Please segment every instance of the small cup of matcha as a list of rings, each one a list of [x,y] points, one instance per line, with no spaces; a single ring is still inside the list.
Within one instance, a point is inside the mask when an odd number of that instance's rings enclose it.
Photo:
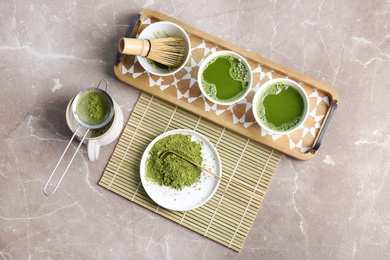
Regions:
[[[300,84],[292,80],[285,78],[278,78],[276,79],[270,80],[263,84],[254,95],[252,106],[254,116],[257,123],[265,130],[270,133],[278,135],[287,134],[292,132],[302,126],[309,113],[309,101],[308,96]]]
[[[94,161],[98,160],[100,147],[107,145],[117,139],[121,132],[123,127],[123,113],[120,107],[109,95],[106,91],[98,88],[89,88],[79,92],[68,104],[66,111],[66,121],[69,128],[75,134],[78,139],[83,141],[87,146],[89,160]]]
[[[201,65],[198,72],[198,84],[202,93],[206,98],[214,103],[221,105],[230,105],[238,102],[245,98],[251,88],[252,82],[252,74],[251,69],[246,59],[237,53],[230,51],[219,51],[206,57],[206,58]]]

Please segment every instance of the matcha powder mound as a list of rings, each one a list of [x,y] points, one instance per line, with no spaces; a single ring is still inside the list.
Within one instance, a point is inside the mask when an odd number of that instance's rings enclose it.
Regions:
[[[99,121],[103,119],[106,115],[107,113],[107,109],[105,105],[104,107],[104,103],[103,99],[100,94],[96,93],[90,93],[88,97],[88,105],[87,107],[90,114],[89,116],[94,119]]]
[[[174,134],[165,137],[159,140],[154,144],[149,153],[149,156],[146,163],[146,178],[163,186],[169,186],[177,190],[181,190],[186,186],[190,186],[196,182],[199,181],[202,170],[179,157],[173,154],[169,154],[165,159],[160,159],[159,157],[163,152],[168,151],[175,152],[192,161],[200,165],[203,163],[202,150],[202,144],[199,142],[191,141],[191,135],[185,134]]]

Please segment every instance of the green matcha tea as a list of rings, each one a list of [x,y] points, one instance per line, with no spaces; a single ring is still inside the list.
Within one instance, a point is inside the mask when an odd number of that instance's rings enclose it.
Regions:
[[[158,69],[165,71],[169,70],[170,68],[170,67],[160,63],[147,58],[147,60],[148,64],[149,64],[155,68]]]
[[[256,111],[258,116],[265,126],[273,130],[283,132],[290,130],[300,124],[304,116],[305,110],[305,105],[304,100],[300,92],[293,87],[285,83],[279,82],[281,83],[276,83],[270,86],[266,92],[260,97],[260,101]]]
[[[113,123],[114,119],[114,117],[112,117],[112,119],[107,124],[100,128],[95,129],[91,129],[90,134],[91,132],[90,137],[95,138],[99,137],[106,133],[111,127]]]
[[[249,87],[249,81],[250,73],[244,63],[244,62],[230,55],[223,56],[220,56],[208,63],[205,68],[201,76],[202,84],[207,95],[213,99],[220,102],[229,102],[237,99],[244,94]]]

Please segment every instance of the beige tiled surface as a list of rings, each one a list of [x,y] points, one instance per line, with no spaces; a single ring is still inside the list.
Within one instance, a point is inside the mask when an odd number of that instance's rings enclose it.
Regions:
[[[2,25],[0,29],[0,70],[2,77],[0,144],[0,255],[6,259],[180,259],[186,258],[201,259],[292,259],[385,259],[390,253],[390,226],[388,190],[390,186],[390,117],[388,112],[390,63],[390,1],[383,1],[190,1],[140,1],[82,2],[73,0],[60,2],[46,1],[3,1],[0,5]],[[279,166],[242,252],[237,253],[134,204],[96,185],[116,144],[103,147],[99,162],[89,162],[86,156],[86,147],[82,148],[58,191],[51,197],[44,196],[42,188],[70,137],[65,121],[65,109],[68,102],[79,90],[96,85],[102,77],[110,80],[110,94],[122,108],[127,120],[138,97],[139,91],[119,82],[113,74],[113,64],[116,53],[116,42],[125,32],[133,16],[144,8],[156,10],[334,87],[340,94],[340,105],[318,154],[310,161],[298,161],[285,157]]]

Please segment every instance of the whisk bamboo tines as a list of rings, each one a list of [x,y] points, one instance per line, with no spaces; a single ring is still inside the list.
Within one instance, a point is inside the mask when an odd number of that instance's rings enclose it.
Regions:
[[[119,42],[118,47],[119,52],[123,54],[134,55],[145,57],[169,67],[177,67],[181,65],[183,61],[185,54],[186,48],[186,44],[183,38],[179,37],[165,37],[167,38],[148,39],[121,38]]]

